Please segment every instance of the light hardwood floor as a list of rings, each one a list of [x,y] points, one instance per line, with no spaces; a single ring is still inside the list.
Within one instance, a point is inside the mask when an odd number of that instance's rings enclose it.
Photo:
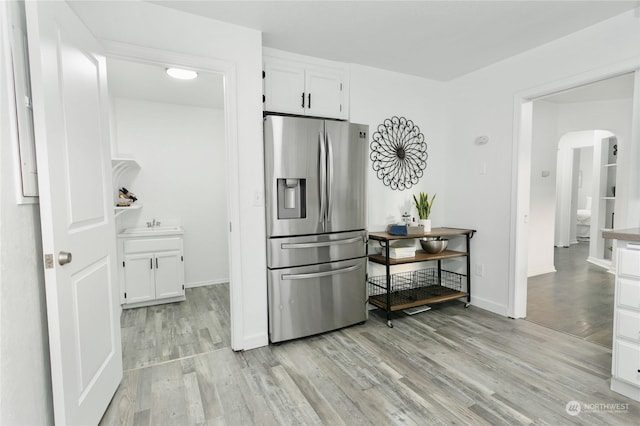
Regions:
[[[588,425],[637,425],[640,418],[640,404],[609,390],[611,353],[608,348],[560,333],[527,321],[507,319],[456,301],[433,306],[432,310],[413,316],[399,316],[390,330],[380,311],[373,311],[365,324],[313,337],[243,352],[232,352],[228,346],[128,370],[101,423],[105,425],[181,425],[202,424],[257,425],[323,424],[328,425],[386,424],[535,425],[583,424]],[[185,304],[194,303],[209,308],[209,303],[201,303],[203,299],[218,300],[189,290]],[[569,415],[565,408],[569,401],[577,401],[584,410],[576,416]],[[613,404],[623,404],[616,413],[583,404]],[[201,329],[192,325],[183,329]]]
[[[612,344],[614,289],[615,276],[604,269],[587,262],[589,242],[581,242],[568,248],[554,248],[554,259],[557,272],[528,278],[527,320],[610,348]]]
[[[123,361],[124,371],[212,351],[230,346],[229,288],[227,284],[186,289],[187,302],[165,304],[124,310],[121,317]]]

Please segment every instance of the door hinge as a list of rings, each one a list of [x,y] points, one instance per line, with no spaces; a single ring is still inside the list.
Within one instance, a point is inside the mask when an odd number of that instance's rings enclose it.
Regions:
[[[266,76],[266,74],[264,70],[262,72],[262,78],[264,79]]]
[[[123,268],[125,267],[125,261],[122,262]]]
[[[53,255],[51,254],[45,254],[44,258],[45,264],[45,269],[53,269],[54,266],[53,261]]]
[[[185,288],[184,283],[182,286],[183,291]]]
[[[28,96],[24,96],[24,106],[28,109],[32,109],[32,102],[30,97]]]
[[[181,261],[184,261],[184,257],[182,255],[181,257]]]
[[[127,298],[127,294],[125,291],[124,296],[125,300]]]
[[[262,102],[265,103],[266,102],[266,98],[265,95],[262,95]]]
[[[343,89],[343,85],[344,84],[340,83],[340,91],[344,90]]]

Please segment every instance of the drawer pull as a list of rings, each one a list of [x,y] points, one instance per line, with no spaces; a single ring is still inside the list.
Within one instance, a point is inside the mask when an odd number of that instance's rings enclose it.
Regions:
[[[297,280],[306,279],[317,278],[345,273],[354,271],[360,269],[362,265],[354,265],[347,267],[343,268],[324,272],[320,272],[300,274],[285,274],[281,275],[281,280]]]
[[[285,243],[281,244],[281,249],[301,249],[312,248],[329,247],[337,245],[350,244],[352,243],[363,242],[363,238],[360,236],[339,240],[334,240],[318,242],[300,243]]]

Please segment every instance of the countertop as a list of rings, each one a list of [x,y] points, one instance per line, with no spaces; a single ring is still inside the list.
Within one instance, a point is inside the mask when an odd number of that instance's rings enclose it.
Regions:
[[[471,238],[476,231],[471,229],[441,227],[439,228],[433,228],[431,232],[415,235],[392,235],[386,232],[369,232],[369,238],[373,240],[378,240],[385,241],[389,240],[412,239],[427,237],[444,237],[469,234]]]
[[[155,237],[171,235],[183,235],[185,230],[180,226],[156,226],[154,227],[128,228],[124,230],[117,234],[118,238],[140,238]]]
[[[628,241],[640,242],[640,228],[630,228],[628,229],[615,229],[602,232],[603,237],[608,239],[612,239]]]

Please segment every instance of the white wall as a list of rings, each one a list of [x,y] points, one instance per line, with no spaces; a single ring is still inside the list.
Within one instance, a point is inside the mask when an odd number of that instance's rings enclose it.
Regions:
[[[528,277],[555,271],[553,246],[554,242],[556,199],[556,165],[558,144],[557,125],[557,105],[546,101],[535,101],[533,109],[533,137],[531,157],[531,186],[529,220],[529,225],[533,238],[529,238],[528,245]],[[543,172],[549,172],[548,176],[543,176]]]
[[[587,204],[587,197],[592,197],[593,173],[593,155],[594,153],[593,148],[580,148],[579,169],[580,179],[578,187],[578,209],[585,209]]]
[[[228,230],[226,190],[227,184],[226,150],[224,136],[224,110],[210,109],[122,98],[115,98],[114,106],[115,139],[117,143],[117,152],[131,155],[140,165],[139,173],[131,174],[132,180],[122,184],[138,196],[143,209],[124,212],[118,219],[118,228],[143,227],[154,218],[164,225],[181,225],[184,230],[184,249],[185,287],[228,282]]]
[[[516,122],[515,99],[518,94],[537,88],[541,91],[555,83],[583,78],[584,73],[598,71],[605,77],[610,68],[624,62],[636,64],[640,59],[640,21],[632,11],[558,40],[454,80],[449,85],[447,162],[450,166],[446,178],[446,213],[448,221],[479,229],[474,239],[474,263],[485,264],[484,277],[475,276],[472,303],[498,313],[508,315],[512,279],[521,273],[521,269],[510,270],[510,260],[516,249],[514,242],[516,228],[527,228],[524,216],[516,218],[511,212],[516,200],[517,168],[523,164],[514,165],[514,150]],[[479,135],[489,135],[489,144],[479,147],[472,142]],[[486,163],[487,175],[480,174],[479,169]]]
[[[18,142],[14,119],[15,108],[10,81],[7,42],[6,3],[0,3],[0,177],[2,183],[0,190],[0,395],[0,425],[27,424],[40,425],[53,424],[53,416],[46,309],[42,257],[39,208],[37,204],[26,204],[18,205],[15,185],[19,162],[16,151]]]
[[[534,102],[533,133],[533,140],[531,156],[531,187],[529,219],[529,233],[536,238],[529,238],[528,267],[528,277],[554,271],[553,245],[568,246],[573,240],[570,235],[576,235],[568,228],[559,234],[556,224],[556,160],[558,156],[558,144],[560,139],[571,132],[582,132],[598,129],[607,130],[619,136],[622,144],[630,144],[630,135],[632,111],[632,99],[626,99],[604,101],[555,104],[542,100]],[[582,195],[578,194],[578,208],[584,208],[586,193],[592,196],[591,177],[593,173],[593,151],[590,156],[580,158],[580,167],[583,171],[583,182]],[[574,141],[569,143],[573,148],[593,143],[593,138],[590,133],[588,142]],[[551,175],[547,178],[541,178],[541,170],[551,170]],[[566,235],[563,239],[560,234]]]
[[[592,147],[592,151],[591,162],[589,166],[593,180],[600,182],[600,151],[601,139],[611,134],[603,131],[587,130],[588,131],[569,132],[560,137],[556,151],[558,160],[556,188],[555,233],[554,241],[556,247],[567,247],[577,242],[575,228],[577,220],[576,215],[578,203],[578,175],[580,163],[579,151],[586,147]],[[598,227],[598,189],[592,185],[589,189],[593,204],[592,209],[592,221],[596,230]],[[548,246],[546,250],[552,250]]]
[[[383,184],[371,167],[371,159],[368,168],[368,224],[371,231],[383,231],[390,222],[400,220],[402,214],[406,211],[418,219],[417,211],[412,200],[412,195],[424,192],[436,195],[431,216],[433,227],[451,225],[443,215],[444,209],[444,177],[447,167],[444,161],[446,142],[444,122],[445,114],[443,106],[445,99],[444,94],[445,84],[420,78],[358,65],[351,65],[350,70],[351,99],[350,104],[350,121],[369,125],[370,141],[377,128],[386,119],[394,116],[403,117],[411,120],[419,127],[425,138],[428,156],[426,169],[423,176],[417,184],[409,189],[395,191]]]
[[[619,149],[617,170],[618,176],[618,184],[616,196],[616,223],[623,227],[635,227],[640,226],[640,218],[630,214],[628,209],[618,207],[633,202],[634,199],[638,200],[640,194],[632,194],[637,188],[632,186],[632,170],[640,168],[639,159],[633,159],[632,149],[631,131],[633,112],[633,103],[630,92],[628,99],[594,102],[589,102],[559,105],[558,112],[558,134],[562,135],[573,131],[580,131],[597,129],[609,131],[617,137]],[[640,144],[637,140],[636,145]]]
[[[232,313],[241,311],[239,317],[233,316],[232,345],[235,349],[249,349],[268,344],[266,280],[266,250],[264,244],[256,244],[256,236],[265,235],[263,151],[262,136],[262,105],[260,101],[262,93],[262,51],[261,32],[180,12],[145,2],[75,2],[72,8],[81,11],[85,21],[99,39],[124,43],[141,47],[193,56],[226,63],[230,66],[226,71],[234,75],[235,81],[226,81],[226,92],[234,88],[237,94],[236,103],[227,111],[237,116],[237,133],[226,134],[238,142],[232,142],[232,148],[238,152],[237,165],[229,163],[230,177],[238,182],[238,191],[231,193],[230,211],[238,215],[239,220],[233,224],[233,233],[230,237],[231,245],[231,293]],[[233,282],[237,273],[240,282]]]
[[[419,127],[426,140],[428,157],[424,175],[415,186],[401,191],[385,186],[377,176],[369,158],[367,171],[368,223],[369,232],[385,230],[388,224],[400,221],[402,213],[407,212],[418,220],[418,215],[411,195],[426,191],[431,197],[435,192],[436,196],[431,213],[432,226],[455,226],[444,215],[444,178],[447,167],[444,158],[447,141],[445,134],[443,105],[445,101],[444,94],[445,84],[416,77],[358,65],[350,65],[350,121],[369,125],[369,142],[378,126],[386,119],[395,116],[410,119]],[[384,270],[378,265],[369,263],[369,274],[374,275],[384,274]],[[393,272],[400,272],[403,268],[396,268]],[[404,269],[412,269],[409,265]]]

